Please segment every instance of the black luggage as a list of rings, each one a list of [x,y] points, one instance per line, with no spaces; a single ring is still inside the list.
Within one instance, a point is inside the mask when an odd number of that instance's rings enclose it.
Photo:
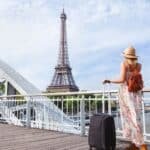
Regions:
[[[88,143],[89,141],[90,150],[92,150],[92,147],[95,147],[96,149],[97,150],[115,150],[116,144],[116,138],[115,125],[114,120],[112,116],[107,114],[96,114],[91,117],[89,130]]]

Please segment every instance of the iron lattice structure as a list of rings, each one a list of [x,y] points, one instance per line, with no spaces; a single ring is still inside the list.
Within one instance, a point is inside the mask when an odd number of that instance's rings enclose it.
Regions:
[[[55,72],[51,83],[47,88],[47,92],[62,92],[75,91],[79,91],[78,87],[77,87],[73,78],[72,71],[70,70],[72,70],[69,63],[68,51],[67,42],[66,22],[67,17],[63,8],[63,12],[62,12],[60,17],[61,21],[61,31],[60,44],[59,55],[57,65],[55,68]]]

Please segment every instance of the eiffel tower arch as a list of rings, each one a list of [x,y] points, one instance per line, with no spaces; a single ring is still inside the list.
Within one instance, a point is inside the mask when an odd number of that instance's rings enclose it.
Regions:
[[[76,85],[72,74],[72,68],[70,67],[68,54],[67,39],[66,25],[66,21],[67,17],[63,8],[63,11],[60,16],[61,22],[61,33],[59,49],[59,53],[57,65],[56,64],[54,75],[51,84],[47,87],[46,91],[49,92],[64,92],[75,91],[79,91],[79,89]]]

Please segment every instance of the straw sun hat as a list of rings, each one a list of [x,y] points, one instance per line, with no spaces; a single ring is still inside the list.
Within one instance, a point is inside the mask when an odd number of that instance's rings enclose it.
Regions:
[[[138,57],[136,54],[136,49],[132,46],[130,46],[123,51],[123,56],[126,58],[137,59]]]

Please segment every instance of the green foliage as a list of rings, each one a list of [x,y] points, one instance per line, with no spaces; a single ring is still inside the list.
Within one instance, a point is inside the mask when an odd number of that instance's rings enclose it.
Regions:
[[[5,87],[4,83],[0,83],[0,95],[4,94],[5,92]]]
[[[62,105],[63,103],[63,108],[64,112],[73,113],[71,112],[76,113],[80,112],[80,103],[82,100],[82,96],[85,102],[85,111],[88,112],[89,112],[89,110],[92,112],[98,111],[96,112],[102,112],[102,96],[104,95],[100,94],[96,94],[98,95],[92,94],[86,94],[85,96],[84,94],[84,98],[83,95],[74,95],[58,96],[47,96],[52,100],[54,100],[54,103],[61,109],[62,109]],[[108,110],[108,100],[107,102],[108,97],[106,96],[104,97],[105,101],[104,105],[106,113]],[[115,110],[116,108],[116,104],[115,102],[111,102],[111,106],[112,110]]]

